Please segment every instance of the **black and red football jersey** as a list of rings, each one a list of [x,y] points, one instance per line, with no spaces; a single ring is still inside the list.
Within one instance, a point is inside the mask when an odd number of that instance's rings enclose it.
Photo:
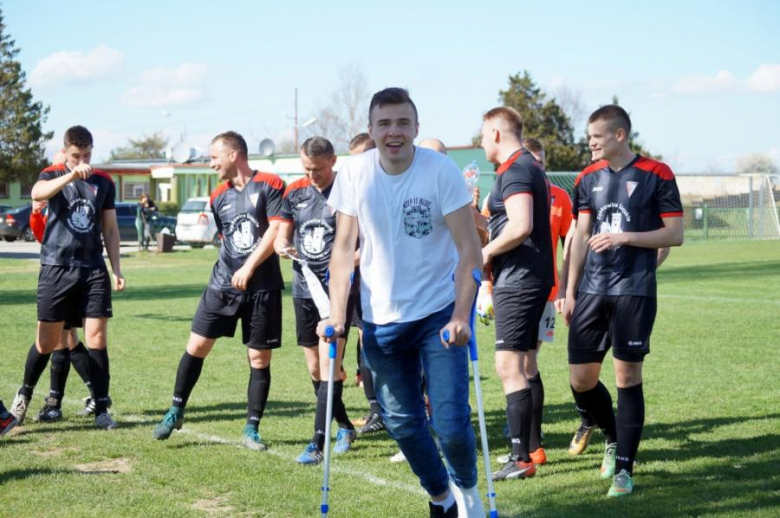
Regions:
[[[102,233],[102,211],[115,209],[115,186],[110,176],[104,172],[93,169],[93,173],[85,180],[78,179],[69,183],[48,201],[48,218],[43,237],[41,251],[41,264],[77,267],[104,267]],[[48,167],[41,172],[38,179],[48,181],[70,173],[69,169],[63,164]]]
[[[283,195],[281,218],[294,224],[294,245],[300,258],[306,260],[309,267],[324,284],[335,236],[336,217],[332,209],[328,206],[327,201],[332,185],[320,192],[308,178],[304,177],[290,184]],[[297,298],[312,298],[299,263],[295,261],[293,265],[294,277],[292,295]]]
[[[250,254],[256,250],[271,221],[280,218],[282,195],[284,191],[284,182],[277,175],[255,171],[251,179],[243,189],[239,190],[230,182],[221,183],[212,193],[210,199],[215,221],[222,238],[219,258],[213,269],[209,285],[213,289],[236,293],[245,293],[233,288],[231,281],[235,272],[244,265]],[[250,293],[283,289],[283,280],[281,274],[278,255],[273,253],[254,271],[246,291]]]
[[[683,216],[683,210],[675,178],[670,168],[664,163],[637,155],[633,161],[619,171],[611,170],[607,161],[603,160],[593,164],[581,172],[575,181],[573,212],[575,218],[581,213],[590,213],[592,218],[592,234],[630,232],[649,232],[663,227],[663,218]],[[584,274],[579,286],[579,292],[602,295],[656,296],[656,250],[629,246],[622,246],[599,253],[588,250]]]
[[[530,235],[518,246],[492,259],[494,286],[499,288],[527,286],[540,287],[552,287],[554,283],[554,268],[552,254],[550,220],[550,199],[548,181],[543,168],[527,150],[520,149],[498,168],[495,183],[491,190],[488,205],[490,216],[488,227],[491,242],[500,236],[508,221],[504,200],[516,195],[528,195],[533,197],[533,227]]]

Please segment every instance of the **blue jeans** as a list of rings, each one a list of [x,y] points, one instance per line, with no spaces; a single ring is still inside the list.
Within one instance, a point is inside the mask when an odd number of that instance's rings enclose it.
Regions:
[[[475,437],[470,418],[469,391],[468,348],[453,346],[446,348],[440,342],[439,331],[450,320],[454,306],[451,305],[418,321],[380,325],[364,322],[363,347],[366,361],[372,372],[377,399],[382,409],[382,417],[389,433],[397,442],[424,489],[433,497],[448,491],[449,474],[442,461],[430,431],[423,399],[421,365],[423,370],[432,413],[431,426],[439,438],[443,454],[449,465],[454,482],[461,488],[472,488],[477,482]]]

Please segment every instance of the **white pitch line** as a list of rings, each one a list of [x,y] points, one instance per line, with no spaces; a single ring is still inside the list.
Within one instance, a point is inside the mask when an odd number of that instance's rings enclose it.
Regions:
[[[331,464],[330,468],[331,472],[354,477],[361,478],[366,481],[375,485],[393,488],[424,496],[428,494],[419,487],[387,480],[367,473]],[[186,429],[181,429],[180,433],[211,442],[243,448],[239,442],[230,440],[217,436],[193,431]],[[295,458],[269,448],[261,454],[266,455],[272,455],[278,458],[291,462],[295,462]]]
[[[351,469],[336,465],[331,464],[330,468],[332,472],[353,477],[360,478],[370,483],[378,486],[394,488],[414,494],[424,496],[428,495],[423,489],[417,486],[392,481],[361,471]],[[197,438],[206,441],[220,444],[231,445],[239,448],[243,448],[239,442],[230,440],[217,436],[193,431],[186,429],[181,429],[179,433]],[[148,417],[118,413],[114,415],[119,425],[120,431],[122,422],[132,423],[153,424],[156,420]],[[295,462],[295,458],[274,450],[270,449],[261,454],[272,455],[278,458],[291,462]],[[81,401],[66,397],[63,402],[70,404],[81,403]]]

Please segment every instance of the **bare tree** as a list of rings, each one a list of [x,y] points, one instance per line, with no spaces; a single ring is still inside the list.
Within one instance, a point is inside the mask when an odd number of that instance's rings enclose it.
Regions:
[[[366,80],[362,70],[358,65],[350,64],[341,68],[339,72],[339,84],[335,91],[330,93],[327,104],[316,112],[317,121],[314,126],[314,132],[330,140],[338,152],[347,151],[350,139],[358,133],[366,131],[368,121],[367,110],[369,99],[369,93]]]
[[[765,154],[751,154],[738,159],[736,163],[736,170],[737,174],[752,174],[775,175],[779,174],[777,165],[771,157]]]
[[[554,89],[552,96],[564,112],[569,118],[572,126],[575,132],[585,131],[585,123],[587,115],[587,109],[582,97],[581,92],[565,85],[562,85]]]

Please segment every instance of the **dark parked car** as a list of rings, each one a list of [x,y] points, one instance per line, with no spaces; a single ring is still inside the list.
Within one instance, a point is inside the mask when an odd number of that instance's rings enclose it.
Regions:
[[[121,241],[132,241],[136,242],[138,239],[135,223],[137,211],[139,207],[138,203],[132,202],[116,202],[115,205]],[[167,216],[154,212],[150,219],[152,234],[156,234],[164,229],[168,229],[171,235],[175,236],[176,218]]]
[[[17,208],[11,209],[0,215],[0,235],[7,241],[14,241],[20,237],[27,241],[34,241],[35,237],[29,225],[30,216],[32,209],[32,205],[28,204]]]

